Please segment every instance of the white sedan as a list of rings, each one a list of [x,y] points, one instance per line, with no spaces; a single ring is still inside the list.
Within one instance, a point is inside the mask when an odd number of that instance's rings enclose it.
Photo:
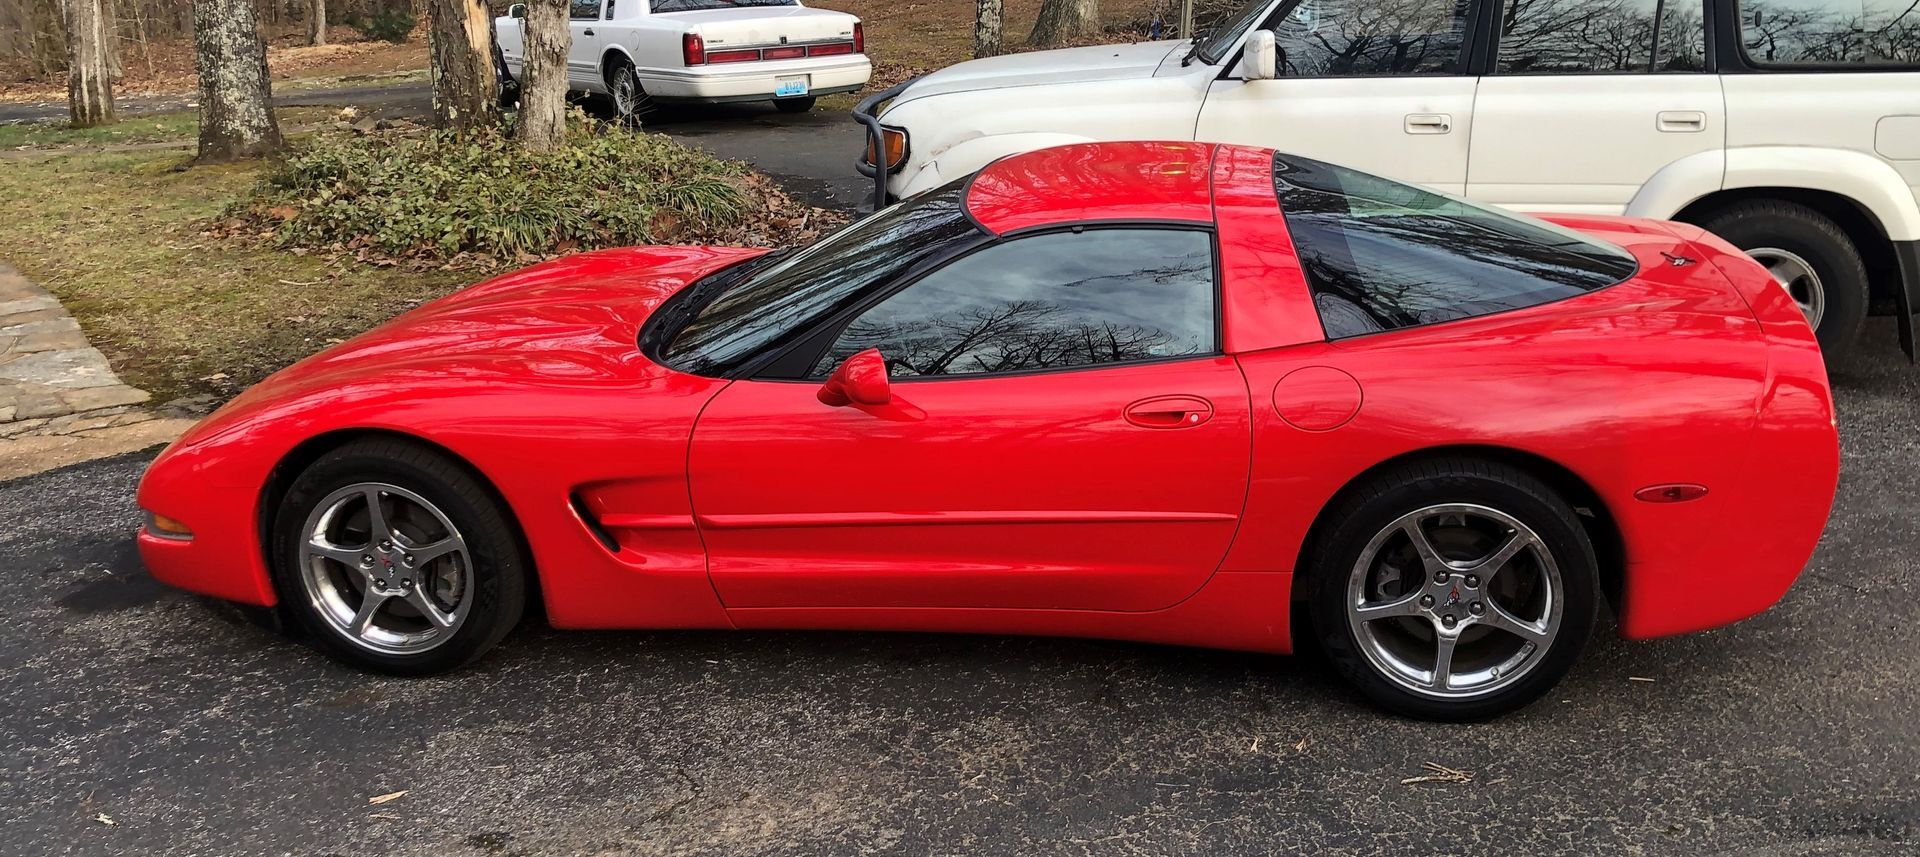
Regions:
[[[570,11],[572,43],[568,59],[569,89],[607,96],[621,119],[647,112],[653,103],[771,101],[784,112],[804,112],[812,107],[817,96],[858,90],[870,79],[871,65],[864,53],[864,34],[859,18],[845,13],[804,7],[796,0],[573,0]],[[525,6],[516,4],[494,24],[504,85],[521,79],[524,59]]]

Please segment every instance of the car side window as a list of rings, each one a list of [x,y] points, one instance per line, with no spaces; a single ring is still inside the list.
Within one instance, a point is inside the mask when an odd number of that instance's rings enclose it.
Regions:
[[[1910,0],[1742,0],[1736,7],[1741,46],[1750,61],[1764,65],[1839,64],[1920,66],[1920,8]]]
[[[1509,74],[1660,72],[1696,72],[1705,70],[1705,21],[1703,0],[1506,0],[1499,26],[1496,72]]]
[[[600,19],[601,11],[601,0],[571,0],[570,7],[570,16],[573,20],[596,21]]]
[[[1638,270],[1638,262],[1625,251],[1551,224],[1521,217],[1360,172],[1282,154],[1274,160],[1274,182],[1281,207],[1327,337],[1337,339],[1512,310],[1575,296],[1624,281]]]
[[[812,375],[823,378],[848,356],[871,347],[880,349],[892,377],[949,376],[1060,369],[1172,358],[1216,352],[1214,256],[1211,234],[1205,231],[1161,228],[1092,228],[1035,235],[988,246],[936,270],[853,318],[817,362]]]
[[[1373,76],[1459,73],[1463,66],[1463,50],[1469,26],[1469,3],[1458,0],[1300,0],[1274,28],[1281,76],[1301,77],[1332,76]]]

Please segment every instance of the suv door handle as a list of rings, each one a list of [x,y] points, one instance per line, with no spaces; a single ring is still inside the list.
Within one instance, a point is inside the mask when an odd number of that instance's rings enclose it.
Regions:
[[[1691,133],[1705,131],[1708,116],[1702,111],[1662,111],[1657,114],[1656,121],[1657,129],[1662,132],[1675,133]]]
[[[1209,401],[1200,397],[1181,395],[1170,395],[1145,399],[1132,403],[1125,408],[1123,415],[1129,423],[1143,428],[1166,429],[1193,427],[1207,422],[1213,414],[1213,407]]]
[[[583,30],[583,36],[594,36],[594,30],[590,28]]]
[[[1451,120],[1450,114],[1425,113],[1407,114],[1405,120],[1405,132],[1409,134],[1445,134],[1450,132]]]

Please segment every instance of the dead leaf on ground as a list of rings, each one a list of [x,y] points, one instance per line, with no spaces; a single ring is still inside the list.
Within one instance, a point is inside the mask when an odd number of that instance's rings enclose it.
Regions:
[[[401,790],[372,797],[368,799],[368,805],[380,805],[397,799],[407,794],[409,790]]]
[[[91,820],[106,826],[117,826],[117,822],[110,816],[103,812],[95,815]]]

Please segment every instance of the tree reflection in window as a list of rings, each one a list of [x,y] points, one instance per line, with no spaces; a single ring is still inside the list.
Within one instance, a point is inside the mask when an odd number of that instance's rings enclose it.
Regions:
[[[1274,28],[1283,76],[1347,76],[1458,73],[1468,22],[1468,4],[1462,0],[1302,0]]]
[[[1890,64],[1920,66],[1920,3],[1913,0],[1741,0],[1737,11],[1743,46],[1751,60],[1771,64]]]
[[[930,274],[867,311],[848,324],[814,368],[815,377],[824,376],[847,357],[867,348],[879,348],[894,377],[958,375],[1056,369],[1167,358],[1211,352],[1214,347],[1214,279],[1211,241],[1208,233],[1192,230],[1138,229],[1094,229],[1032,236],[985,248]]]
[[[1638,270],[1634,258],[1621,249],[1596,242],[1572,231],[1348,169],[1283,154],[1274,160],[1274,182],[1288,228],[1307,277],[1327,337],[1339,338],[1481,315],[1554,301],[1618,283]]]
[[[1705,69],[1704,3],[1700,0],[1507,0],[1500,24],[1498,71],[1502,73],[1578,73],[1700,71]]]

